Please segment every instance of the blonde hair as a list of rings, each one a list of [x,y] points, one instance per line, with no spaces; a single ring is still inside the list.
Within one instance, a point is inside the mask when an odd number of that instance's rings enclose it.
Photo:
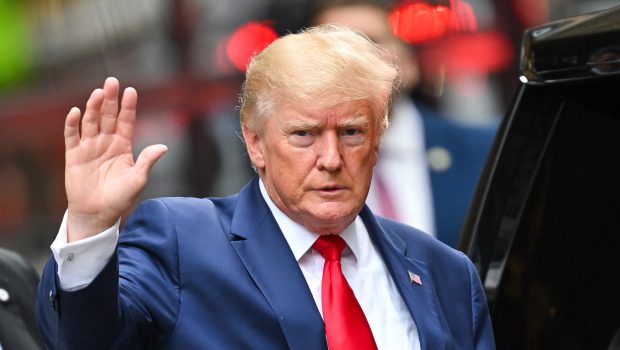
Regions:
[[[240,121],[242,125],[254,130],[259,130],[262,124],[261,120],[278,107],[289,105],[314,108],[329,107],[348,101],[363,100],[371,102],[376,121],[380,123],[380,133],[389,125],[387,115],[391,98],[398,84],[399,72],[390,55],[364,35],[346,27],[331,24],[314,27],[279,38],[252,59],[247,68],[241,95]]]

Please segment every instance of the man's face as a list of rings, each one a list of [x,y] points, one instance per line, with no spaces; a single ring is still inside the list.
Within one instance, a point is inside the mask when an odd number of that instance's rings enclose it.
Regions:
[[[257,167],[271,199],[285,214],[311,231],[323,234],[338,234],[351,223],[362,208],[368,192],[373,168],[376,163],[378,146],[380,134],[379,127],[369,103],[364,101],[353,101],[326,108],[303,110],[290,107],[278,109],[265,118],[261,131],[257,132],[244,128],[244,136],[252,162]]]

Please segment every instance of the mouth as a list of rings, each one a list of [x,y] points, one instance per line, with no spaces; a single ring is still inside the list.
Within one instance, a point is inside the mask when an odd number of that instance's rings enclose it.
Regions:
[[[325,185],[327,186],[322,186],[318,188],[317,187],[317,191],[324,193],[336,193],[345,190],[346,188],[345,186],[335,185]]]

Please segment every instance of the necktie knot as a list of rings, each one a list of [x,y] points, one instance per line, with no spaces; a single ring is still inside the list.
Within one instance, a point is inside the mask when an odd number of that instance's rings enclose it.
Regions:
[[[313,245],[313,248],[319,252],[323,257],[327,261],[340,261],[342,251],[347,243],[338,235],[321,235]]]

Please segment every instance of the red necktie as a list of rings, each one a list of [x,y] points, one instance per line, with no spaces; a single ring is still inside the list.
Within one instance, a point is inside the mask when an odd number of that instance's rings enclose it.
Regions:
[[[322,282],[322,307],[328,346],[330,350],[376,350],[377,348],[369,325],[363,312],[342,272],[340,263],[341,253],[346,243],[339,235],[323,235],[314,243],[313,248],[319,252],[325,259]]]

